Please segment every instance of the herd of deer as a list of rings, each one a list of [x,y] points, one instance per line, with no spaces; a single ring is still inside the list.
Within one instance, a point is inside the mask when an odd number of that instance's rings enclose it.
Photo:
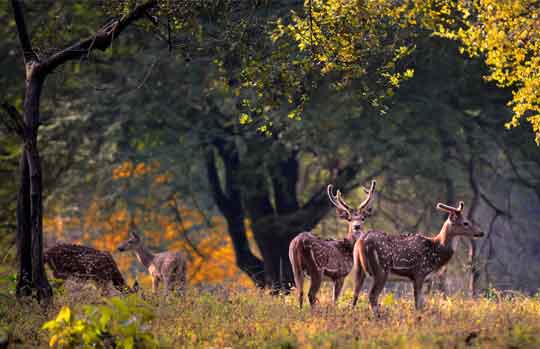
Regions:
[[[483,237],[483,232],[463,215],[464,204],[460,201],[457,208],[440,203],[436,204],[437,209],[447,213],[448,217],[437,236],[429,237],[418,234],[410,236],[390,234],[374,230],[364,231],[364,222],[372,213],[376,182],[373,180],[369,190],[364,188],[367,198],[356,208],[346,203],[338,189],[334,195],[332,184],[328,186],[327,193],[331,203],[335,206],[338,217],[348,222],[348,232],[346,238],[340,240],[319,238],[310,232],[301,233],[292,240],[289,247],[289,256],[292,267],[300,308],[303,304],[303,292],[304,277],[308,276],[311,280],[308,296],[311,307],[318,301],[316,297],[324,276],[333,281],[333,302],[336,303],[342,289],[346,276],[353,270],[354,279],[353,308],[356,304],[361,289],[367,274],[374,279],[369,292],[369,303],[374,313],[379,314],[378,298],[390,273],[409,280],[413,283],[416,310],[422,307],[422,288],[424,281],[447,264],[453,255],[452,241],[455,236],[465,236],[473,238]],[[93,280],[102,285],[111,284],[122,292],[135,292],[139,289],[137,283],[132,287],[127,286],[111,254],[88,247],[69,244],[59,244],[45,251],[45,261],[52,269],[55,277],[63,279],[71,277]],[[118,251],[133,251],[140,263],[144,265],[152,279],[152,290],[157,292],[160,281],[164,283],[167,291],[176,291],[184,289],[186,282],[186,260],[181,254],[173,252],[152,253],[143,244],[139,235],[132,231],[129,238],[118,246]]]

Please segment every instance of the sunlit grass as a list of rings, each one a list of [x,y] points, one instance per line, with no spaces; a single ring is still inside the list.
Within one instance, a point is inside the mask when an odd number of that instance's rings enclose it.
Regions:
[[[349,305],[351,297],[350,290],[346,291],[337,307],[330,306],[330,288],[322,290],[320,306],[315,310],[298,308],[294,296],[273,297],[260,290],[221,287],[205,289],[191,289],[182,297],[152,295],[146,288],[141,295],[154,309],[156,317],[151,323],[151,328],[164,347],[197,348],[341,348],[349,347],[368,348],[540,348],[540,297],[513,296],[512,298],[474,299],[458,296],[447,298],[439,295],[426,297],[426,308],[420,312],[414,311],[411,297],[397,298],[389,295],[381,297],[384,305],[384,315],[378,320],[369,311],[366,296],[362,296],[356,308],[352,311]],[[0,296],[0,326],[9,326],[12,339],[17,345],[36,346],[47,346],[48,334],[40,328],[42,323],[54,317],[62,305],[69,305],[76,313],[83,303],[102,303],[101,293],[92,285],[66,284],[65,290],[56,292],[55,305],[46,312],[35,304],[17,305],[11,296]]]

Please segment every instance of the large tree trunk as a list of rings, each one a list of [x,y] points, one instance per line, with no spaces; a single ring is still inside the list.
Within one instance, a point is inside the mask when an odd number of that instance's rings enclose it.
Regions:
[[[248,151],[241,160],[233,135],[228,138],[218,137],[211,142],[212,146],[206,154],[207,173],[214,200],[227,221],[229,233],[235,249],[238,267],[249,275],[257,285],[271,288],[275,294],[280,291],[288,292],[293,283],[293,276],[288,254],[290,241],[300,232],[313,229],[329,210],[331,206],[326,196],[326,186],[322,186],[304,205],[300,207],[296,190],[299,171],[297,152],[278,146],[270,140],[261,138],[243,139],[247,144]],[[359,163],[354,163],[338,171],[334,183],[346,192],[352,188],[348,185],[357,175]],[[253,236],[262,257],[262,262],[250,251],[243,222],[245,217],[250,217]],[[215,149],[223,162],[224,171],[221,179],[218,173],[215,156]],[[276,156],[265,156],[272,151]]]
[[[224,164],[225,168],[225,176],[224,185],[221,184],[220,178],[218,173],[214,151],[211,147],[206,153],[206,162],[207,176],[213,197],[216,204],[226,219],[229,235],[232,241],[235,253],[236,261],[237,266],[249,276],[258,287],[265,287],[265,275],[263,262],[253,254],[249,247],[244,220],[245,217],[243,208],[238,175],[239,165],[238,153],[234,147],[228,146],[217,139],[215,145]]]
[[[253,225],[253,231],[259,248],[263,256],[265,273],[267,286],[271,288],[274,293],[281,291],[288,292],[294,284],[292,269],[288,254],[290,242],[298,233],[294,227],[284,227],[282,226],[278,228],[278,224],[269,224],[267,225]]]
[[[262,261],[253,254],[249,247],[249,243],[247,237],[243,219],[240,219],[241,216],[229,216],[229,218],[226,217],[229,235],[233,243],[233,247],[235,252],[236,262],[237,266],[243,271],[252,279],[256,286],[261,287],[265,287],[265,280],[264,265]]]

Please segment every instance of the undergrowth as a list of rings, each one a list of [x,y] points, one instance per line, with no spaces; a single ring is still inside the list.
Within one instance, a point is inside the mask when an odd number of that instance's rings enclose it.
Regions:
[[[373,317],[369,311],[366,296],[362,296],[354,311],[349,306],[351,298],[350,289],[345,292],[337,307],[330,306],[330,289],[323,290],[320,304],[314,311],[307,307],[299,310],[294,296],[271,296],[262,291],[223,287],[211,289],[190,289],[182,296],[153,295],[148,289],[138,295],[151,310],[152,314],[145,326],[144,331],[153,335],[161,347],[184,348],[408,348],[540,348],[540,297],[511,296],[472,299],[459,296],[446,298],[440,295],[426,297],[426,308],[420,312],[414,311],[411,297],[398,298],[388,294],[381,298],[385,314],[379,319]],[[42,329],[44,323],[56,318],[62,308],[69,307],[74,317],[85,315],[83,305],[94,305],[93,309],[100,309],[112,303],[91,284],[81,285],[68,283],[55,289],[55,304],[46,310],[33,303],[19,305],[9,293],[0,296],[0,328],[7,328],[10,333],[12,347],[47,347],[51,337],[49,331]]]

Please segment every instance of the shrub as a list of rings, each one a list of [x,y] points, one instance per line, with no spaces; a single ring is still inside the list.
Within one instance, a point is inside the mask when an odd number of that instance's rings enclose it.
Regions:
[[[154,314],[150,307],[135,294],[125,298],[115,297],[105,300],[105,304],[99,305],[83,305],[83,312],[77,317],[68,306],[62,307],[56,318],[43,324],[42,328],[50,332],[49,345],[53,348],[80,348],[84,347],[103,348],[121,348],[125,349],[146,348],[158,348],[158,343],[155,337],[148,329],[148,322],[154,318]]]

